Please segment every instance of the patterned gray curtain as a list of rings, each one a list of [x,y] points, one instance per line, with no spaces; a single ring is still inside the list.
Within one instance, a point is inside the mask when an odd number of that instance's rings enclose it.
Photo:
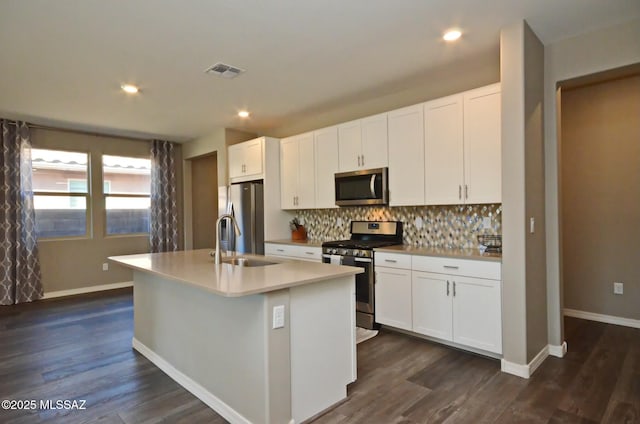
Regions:
[[[29,128],[25,122],[13,122],[0,119],[2,152],[0,159],[0,305],[8,305],[33,301],[41,298],[43,294],[35,228],[35,214],[33,204],[31,156],[31,148]]]
[[[174,144],[167,141],[153,140],[151,150],[151,187],[150,236],[151,252],[178,251],[178,217]]]

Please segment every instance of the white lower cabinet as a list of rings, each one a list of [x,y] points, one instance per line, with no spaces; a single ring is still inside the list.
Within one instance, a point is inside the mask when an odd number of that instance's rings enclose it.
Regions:
[[[411,300],[412,296],[411,277],[411,270],[382,267],[375,266],[375,300],[376,322],[407,330],[412,330],[412,325]]]
[[[453,341],[452,310],[451,283],[445,275],[440,274],[412,271],[412,287],[413,295],[412,299],[413,321],[413,331],[425,335]]]
[[[457,276],[454,280],[453,303],[453,342],[496,353],[502,353],[501,308],[501,281]]]
[[[376,321],[382,324],[451,342],[455,344],[498,354],[502,354],[501,297],[500,264],[495,262],[382,253],[376,253],[376,262],[387,266],[376,266],[376,288],[375,295]],[[443,269],[452,273],[442,273]]]
[[[304,260],[312,262],[322,262],[322,256],[321,247],[318,247],[292,244],[292,245],[276,243],[265,243],[265,255],[270,256],[283,257],[281,258]]]

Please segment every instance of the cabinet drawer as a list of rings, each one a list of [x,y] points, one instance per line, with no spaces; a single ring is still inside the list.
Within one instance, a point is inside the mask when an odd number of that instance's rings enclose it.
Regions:
[[[399,254],[380,252],[375,252],[375,262],[376,266],[379,266],[392,268],[411,269],[411,255]]]
[[[298,246],[294,246],[297,248],[296,257],[301,259],[314,261],[318,261],[318,262],[322,260],[322,250],[320,247]]]
[[[285,256],[294,257],[298,256],[298,246],[289,245],[281,244],[275,244],[265,243],[265,255],[280,256]]]
[[[420,271],[474,277],[479,278],[501,280],[501,264],[497,262],[447,258],[441,257],[417,256],[412,256],[412,269],[416,271]]]

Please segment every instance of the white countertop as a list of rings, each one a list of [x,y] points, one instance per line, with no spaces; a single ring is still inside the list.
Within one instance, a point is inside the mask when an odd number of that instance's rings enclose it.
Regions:
[[[130,268],[171,279],[177,282],[196,286],[204,290],[226,297],[236,297],[257,294],[337,278],[354,275],[363,272],[361,268],[304,261],[293,260],[257,255],[241,255],[245,257],[276,262],[278,264],[254,267],[242,267],[224,263],[216,265],[209,253],[211,249],[194,250],[162,253],[152,253],[109,257],[109,260]]]
[[[396,253],[424,256],[445,257],[451,258],[477,260],[500,262],[502,257],[501,253],[494,253],[482,252],[478,249],[452,249],[429,247],[421,247],[406,245],[397,245],[380,248],[376,248],[373,250],[377,252]]]
[[[313,247],[321,247],[323,242],[319,240],[312,240],[310,239],[304,240],[279,239],[277,240],[269,240],[264,242],[267,243],[277,244],[292,245],[299,245]]]

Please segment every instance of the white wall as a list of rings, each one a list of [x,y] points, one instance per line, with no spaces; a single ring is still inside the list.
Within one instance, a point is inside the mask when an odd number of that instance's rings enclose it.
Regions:
[[[559,166],[558,143],[558,111],[556,101],[557,82],[577,77],[629,65],[640,62],[640,18],[617,26],[596,31],[556,42],[545,47],[545,94],[544,98],[545,138],[545,165],[547,241],[547,300],[549,343],[553,345],[559,345],[563,342],[562,309],[561,259],[560,254],[559,188],[558,172]]]

